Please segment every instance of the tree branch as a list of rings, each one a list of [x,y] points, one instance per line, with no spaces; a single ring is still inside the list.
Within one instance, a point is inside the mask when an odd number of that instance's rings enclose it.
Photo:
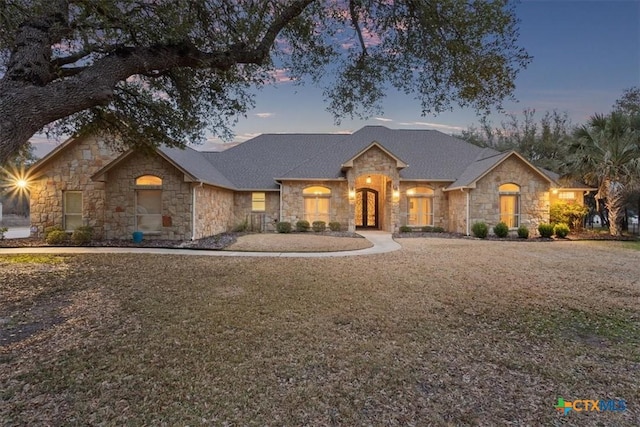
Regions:
[[[362,56],[366,56],[368,54],[364,39],[359,24],[358,13],[356,9],[356,4],[355,0],[349,0],[349,6],[351,18],[352,23],[355,29],[358,36],[359,41],[362,48]]]

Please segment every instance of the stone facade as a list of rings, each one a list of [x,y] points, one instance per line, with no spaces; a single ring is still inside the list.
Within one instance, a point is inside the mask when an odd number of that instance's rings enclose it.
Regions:
[[[349,223],[349,219],[351,214],[348,193],[348,189],[346,181],[311,181],[284,181],[282,184],[282,216],[281,221],[286,221],[290,222],[294,225],[299,220],[304,219],[304,203],[303,190],[308,187],[313,186],[321,186],[331,189],[330,202],[330,216],[329,221],[339,221],[344,228]]]
[[[467,195],[470,190],[467,189],[463,190],[457,190],[445,193],[448,199],[448,226],[446,227],[448,231],[467,234]]]
[[[550,183],[514,154],[505,160],[478,181],[475,188],[470,191],[470,224],[481,221],[485,221],[491,230],[500,220],[500,201],[498,187],[503,184],[512,183],[520,186],[520,224],[527,226],[532,234],[537,233],[538,223],[549,221],[549,191]]]
[[[136,230],[136,178],[145,175],[152,175],[162,179],[162,218],[163,224],[161,233],[145,234],[145,238],[155,238],[175,240],[186,240],[192,238],[192,200],[191,183],[185,181],[184,175],[160,156],[155,154],[147,155],[140,153],[133,153],[107,172],[105,186],[105,237],[109,239],[129,239]]]
[[[234,210],[232,228],[239,227],[246,223],[248,229],[252,231],[258,231],[263,232],[274,231],[280,216],[280,193],[275,191],[262,191],[265,195],[265,210],[262,212],[252,210],[252,196],[253,192],[244,191],[235,193],[233,202]]]
[[[70,141],[69,145],[53,156],[44,169],[35,169],[30,188],[30,210],[33,235],[39,237],[43,237],[46,228],[54,226],[65,227],[64,221],[63,200],[65,191],[82,191],[82,221],[84,225],[93,227],[95,235],[99,238],[103,237],[105,222],[104,214],[105,205],[104,183],[92,181],[91,176],[117,157],[117,153],[111,149],[103,142],[94,138],[86,137]]]
[[[370,188],[378,192],[378,211],[379,219],[378,228],[390,232],[397,231],[401,223],[399,201],[399,176],[398,161],[376,145],[373,145],[353,160],[353,165],[346,172],[348,187],[357,191],[363,188]],[[349,231],[355,230],[355,202],[351,199],[349,213]],[[366,182],[367,177],[371,177],[371,183]]]
[[[223,189],[207,185],[192,184],[193,186],[192,191],[195,191],[196,208],[195,213],[195,229],[194,240],[228,231],[234,226],[232,221],[234,210],[234,191]]]

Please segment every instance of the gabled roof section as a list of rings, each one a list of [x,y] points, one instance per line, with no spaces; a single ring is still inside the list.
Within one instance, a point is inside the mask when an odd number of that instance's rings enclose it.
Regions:
[[[45,166],[51,161],[64,151],[70,146],[79,141],[81,139],[78,137],[70,137],[62,143],[56,147],[42,158],[33,164],[29,169],[30,173],[34,174]]]
[[[456,181],[446,188],[444,191],[449,191],[458,189],[475,188],[477,182],[510,157],[515,156],[523,162],[539,175],[552,184],[555,182],[552,179],[518,153],[514,151],[510,151],[486,157],[483,155],[489,152],[480,153],[479,158],[468,166]]]
[[[279,186],[275,179],[285,175],[291,170],[311,159],[329,151],[336,143],[350,135],[338,134],[264,134],[221,152],[209,152],[203,153],[205,158],[240,190],[278,190]],[[308,170],[304,178],[313,177],[314,171]]]
[[[377,142],[373,141],[370,145],[365,148],[348,160],[341,165],[342,168],[346,168],[353,167],[354,160],[358,158],[373,147],[376,147],[380,149],[391,158],[396,161],[397,168],[404,168],[408,166],[405,162],[400,159],[399,158]]]
[[[188,181],[199,182],[223,188],[231,189],[235,189],[232,183],[211,165],[201,153],[188,147],[181,149],[162,146],[155,150],[157,154],[183,173]],[[93,175],[91,179],[99,181],[104,180],[104,175],[110,170],[114,168],[136,152],[133,150],[129,150],[118,157]]]

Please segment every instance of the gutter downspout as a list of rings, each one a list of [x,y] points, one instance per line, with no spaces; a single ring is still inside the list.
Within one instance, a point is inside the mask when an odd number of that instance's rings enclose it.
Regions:
[[[471,190],[467,189],[466,194],[466,235],[469,236],[470,234],[470,222],[469,224],[470,216],[470,191]]]
[[[278,222],[282,222],[283,208],[282,189],[282,184],[281,182],[277,182],[279,186],[279,215]]]

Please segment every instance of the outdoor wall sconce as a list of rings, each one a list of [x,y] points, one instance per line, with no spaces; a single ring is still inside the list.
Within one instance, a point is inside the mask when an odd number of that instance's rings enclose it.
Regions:
[[[351,187],[348,192],[349,200],[355,200],[356,193],[354,188],[352,187]]]
[[[372,181],[371,176],[367,176],[365,182],[366,180],[366,184],[371,184]]]
[[[393,199],[394,201],[398,201],[400,196],[400,194],[399,190],[397,186],[394,186],[392,196],[393,194]]]

